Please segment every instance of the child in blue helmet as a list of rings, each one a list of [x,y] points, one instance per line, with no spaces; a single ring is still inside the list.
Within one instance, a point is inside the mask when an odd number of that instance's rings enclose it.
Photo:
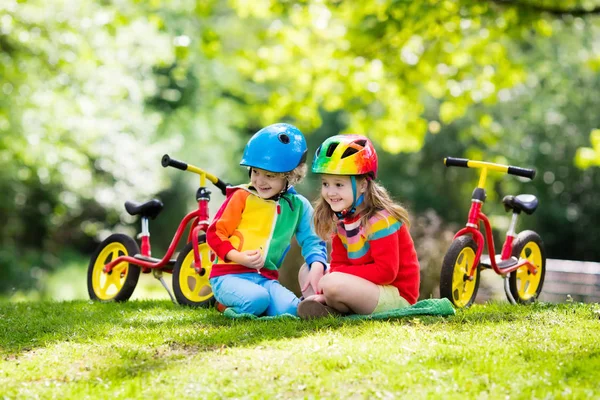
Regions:
[[[293,185],[299,182],[306,174],[306,158],[307,148],[304,136],[295,126],[279,123],[262,128],[247,143],[240,165],[249,167],[250,183],[230,188],[226,200],[217,213],[207,232],[207,242],[218,257],[211,269],[210,281],[216,300],[224,306],[232,308],[234,312],[271,316],[285,314],[296,315],[299,300],[293,293],[278,282],[278,271],[290,246],[291,239],[295,235],[308,268],[325,269],[327,253],[325,243],[315,234],[311,223],[313,212],[310,202],[294,190]]]

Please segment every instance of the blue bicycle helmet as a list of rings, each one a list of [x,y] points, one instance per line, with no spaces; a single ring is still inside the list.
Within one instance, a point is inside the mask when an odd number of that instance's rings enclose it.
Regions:
[[[284,123],[278,123],[267,126],[255,133],[246,145],[240,165],[244,166],[257,168],[278,173],[284,173],[292,171],[302,163],[306,161],[307,151],[307,146],[305,138],[298,128],[292,125]]]

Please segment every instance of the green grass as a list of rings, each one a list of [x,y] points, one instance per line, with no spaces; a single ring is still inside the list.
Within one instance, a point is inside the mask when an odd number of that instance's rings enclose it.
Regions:
[[[528,307],[498,303],[475,306],[450,318],[424,317],[385,321],[343,321],[332,318],[313,322],[290,320],[266,321],[230,320],[213,310],[183,308],[164,301],[152,300],[113,304],[92,303],[88,301],[0,303],[0,398],[179,398],[401,398],[524,398],[598,398],[600,394],[600,324],[598,304],[538,304]]]

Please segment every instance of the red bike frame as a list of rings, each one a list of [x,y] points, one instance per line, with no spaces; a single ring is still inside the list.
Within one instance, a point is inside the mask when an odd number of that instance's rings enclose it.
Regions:
[[[536,266],[528,260],[524,259],[511,266],[500,268],[497,263],[491,224],[487,216],[481,211],[485,198],[485,190],[484,188],[488,169],[523,176],[527,176],[528,170],[497,164],[470,160],[458,159],[451,165],[473,168],[480,168],[481,170],[479,182],[473,196],[466,226],[457,232],[453,239],[470,234],[476,243],[477,247],[474,261],[469,271],[469,280],[473,280],[477,268],[487,239],[490,263],[494,271],[500,275],[505,275],[521,267],[526,265],[531,273],[535,274],[537,270]],[[501,261],[510,260],[513,248],[513,242],[516,235],[512,226],[507,233],[501,254]],[[480,221],[483,221],[486,236],[484,237],[479,228]]]
[[[187,241],[188,243],[192,240],[194,251],[194,266],[198,273],[201,269],[201,261],[198,249],[198,235],[200,231],[206,232],[208,228],[209,216],[209,211],[208,204],[210,200],[210,192],[205,188],[207,178],[224,192],[227,185],[215,176],[195,166],[171,159],[165,154],[162,163],[163,167],[171,166],[183,170],[195,173],[200,175],[200,187],[197,193],[198,208],[185,216],[180,223],[172,241],[165,255],[161,260],[153,259],[151,255],[150,235],[143,235],[141,238],[141,245],[140,254],[144,259],[131,256],[120,256],[104,266],[103,272],[110,273],[114,267],[120,263],[125,262],[133,264],[142,267],[142,271],[146,273],[153,269],[163,268],[166,264],[172,264],[171,257],[175,251],[180,240],[188,224],[192,221]],[[172,269],[165,269],[166,272],[172,272]]]

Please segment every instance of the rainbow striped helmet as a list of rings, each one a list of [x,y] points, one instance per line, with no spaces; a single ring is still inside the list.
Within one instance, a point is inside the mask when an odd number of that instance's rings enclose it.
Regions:
[[[370,140],[366,136],[351,134],[346,135],[337,135],[326,139],[316,151],[312,166],[312,173],[339,175],[367,175],[372,179],[376,179],[378,164],[378,160],[376,152]]]

